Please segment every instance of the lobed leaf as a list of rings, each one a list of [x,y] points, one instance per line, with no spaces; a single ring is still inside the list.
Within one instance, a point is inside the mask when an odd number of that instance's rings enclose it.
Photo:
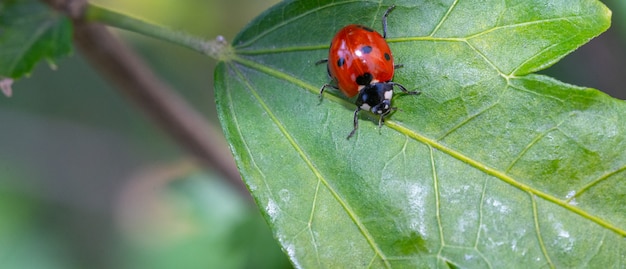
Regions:
[[[69,19],[51,10],[44,4],[36,0],[8,0],[0,3],[0,77],[16,79],[28,74],[38,62],[45,60],[52,64],[59,58],[70,54],[72,50],[71,40],[72,36],[72,28]]]
[[[283,248],[297,267],[332,268],[376,267],[472,267],[476,268],[545,267],[619,267],[626,263],[626,187],[626,104],[594,89],[572,86],[532,72],[544,69],[610,27],[610,11],[596,0],[527,0],[505,1],[434,0],[430,1],[288,1],[275,6],[245,28],[233,42],[233,54],[215,70],[216,95],[219,117],[242,175]],[[375,115],[361,113],[359,130],[351,140],[344,139],[352,128],[353,104],[338,92],[328,92],[320,104],[318,97],[319,86],[328,82],[325,67],[313,64],[326,56],[330,39],[344,24],[359,23],[381,30],[381,15],[392,3],[398,7],[389,16],[388,40],[397,63],[403,63],[393,81],[422,90],[421,96],[395,95],[393,102],[398,108],[379,131]]]

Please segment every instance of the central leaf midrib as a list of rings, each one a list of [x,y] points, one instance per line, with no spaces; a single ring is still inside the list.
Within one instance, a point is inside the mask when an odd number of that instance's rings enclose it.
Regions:
[[[426,145],[429,145],[439,150],[460,161],[464,162],[477,169],[489,175],[493,176],[510,185],[516,188],[533,194],[583,217],[597,224],[621,235],[626,237],[626,230],[620,228],[600,218],[595,216],[580,208],[570,205],[565,201],[541,191],[533,188],[509,176],[504,172],[489,166],[471,158],[440,143],[436,140],[428,138],[390,119],[385,121],[385,125],[418,141]],[[233,60],[243,65],[275,77],[289,82],[308,90],[313,93],[318,93],[319,88],[311,85],[293,76],[275,69],[271,68],[241,57],[234,57]],[[339,103],[349,104],[346,100],[332,95],[329,99]]]
[[[411,129],[407,128],[392,120],[384,121],[389,127],[414,139],[427,145],[429,145],[439,150],[460,161],[464,162],[488,175],[493,176],[510,185],[518,189],[535,195],[564,208],[604,227],[623,236],[626,236],[626,230],[621,229],[604,220],[589,213],[581,208],[575,207],[556,197],[536,189],[515,179],[504,172],[475,160],[436,141],[419,134]]]
[[[267,104],[263,100],[261,96],[254,89],[241,73],[239,69],[234,68],[240,77],[245,80],[248,89],[266,112],[269,117],[279,129],[282,134],[289,142],[309,168],[322,183],[353,221],[372,249],[377,256],[380,257],[385,264],[387,268],[391,267],[385,255],[377,244],[373,237],[363,223],[361,222],[359,217],[349,205],[331,185],[313,163],[311,159],[290,134],[282,123],[271,110]],[[296,80],[298,79],[294,78],[292,79]]]

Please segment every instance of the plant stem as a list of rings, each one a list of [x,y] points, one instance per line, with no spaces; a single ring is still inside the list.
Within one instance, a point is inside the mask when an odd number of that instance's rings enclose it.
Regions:
[[[84,14],[84,19],[88,22],[97,22],[122,29],[152,37],[160,40],[164,40],[193,50],[206,55],[215,59],[221,59],[224,54],[224,50],[229,49],[222,37],[218,37],[215,41],[207,41],[180,31],[176,31],[160,25],[154,24],[98,6],[88,3]]]

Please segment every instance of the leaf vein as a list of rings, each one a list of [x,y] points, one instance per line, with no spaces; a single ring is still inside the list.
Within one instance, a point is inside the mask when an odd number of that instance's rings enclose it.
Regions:
[[[379,15],[378,15],[381,9],[382,5],[382,0],[379,0],[378,3],[378,7],[376,12],[375,12],[371,22],[369,26],[373,26],[376,21],[377,20]]]
[[[479,219],[477,227],[476,235],[474,244],[473,248],[479,253],[483,260],[487,263],[488,267],[489,268],[493,268],[490,261],[489,261],[483,253],[478,247],[478,246],[480,239],[480,234],[482,230],[483,220],[483,208],[484,202],[486,195],[486,193],[488,178],[485,178],[482,191],[481,194],[479,208]]]
[[[541,229],[539,223],[539,217],[536,199],[536,197],[533,193],[529,192],[528,193],[531,200],[532,209],[534,222],[535,232],[537,236],[538,242],[541,250],[550,268],[555,268],[547,251],[547,249],[543,240],[543,236],[541,234]]]
[[[495,63],[492,62],[489,57],[482,52],[471,44],[469,41],[464,41],[472,50],[482,58],[483,58],[483,60],[495,70],[502,76],[506,77],[503,71],[498,68]]]
[[[307,228],[311,238],[315,253],[315,256],[318,263],[318,267],[322,267],[321,262],[321,260],[319,254],[318,245],[315,237],[313,231],[312,225],[315,211],[317,204],[317,199],[318,199],[321,182],[322,181],[318,179],[313,199],[309,219],[307,223]]]
[[[236,129],[235,133],[239,134],[239,139],[241,140],[244,147],[244,152],[252,152],[248,144],[246,139],[242,135],[243,133],[240,126],[237,115],[234,112],[231,117],[235,124],[234,125]],[[266,176],[257,164],[255,158],[251,154],[247,154],[250,158],[251,163],[254,168],[261,176],[266,188],[270,190],[270,188],[266,181]],[[231,105],[234,103],[230,91],[227,91],[228,103],[228,107],[231,112],[235,108]],[[235,69],[230,64],[229,68]],[[272,195],[270,191],[270,197],[273,199]]]
[[[246,80],[246,85],[250,92],[263,108],[269,117],[279,129],[283,135],[302,159],[315,175],[329,191],[333,197],[340,205],[352,220],[372,249],[383,261],[386,267],[390,268],[391,266],[385,255],[375,241],[369,231],[361,221],[358,216],[345,200],[340,195],[329,183],[303,149],[278,118],[255,89],[250,82]],[[295,83],[306,85],[307,84],[293,77],[290,79],[286,79],[289,75],[280,72],[250,61],[245,60],[241,58],[235,57],[238,62],[242,64],[262,72],[270,72],[267,74],[282,78]]]
[[[285,26],[289,25],[293,22],[297,20],[301,19],[309,15],[320,11],[321,10],[332,7],[338,5],[347,4],[353,2],[359,2],[355,0],[354,1],[350,1],[334,3],[317,7],[318,8],[311,9],[298,15],[293,17],[286,20],[283,20],[279,23],[269,28],[255,36],[243,43],[237,45],[236,48],[244,48],[249,46],[253,44],[258,40],[267,35]],[[283,10],[284,13],[284,7]]]
[[[626,170],[626,164],[619,167],[612,171],[610,171],[591,181],[587,184],[585,185],[573,195],[566,200],[566,202],[570,202],[575,198],[581,195],[588,190],[594,186],[604,181],[614,175],[624,171]]]
[[[571,21],[571,19],[584,19],[588,17],[592,17],[592,15],[586,15],[582,16],[569,16],[554,18],[550,18],[538,20],[522,22],[518,23],[505,25],[495,26],[473,34],[465,37],[468,40],[497,30],[509,28],[513,28],[526,26],[539,24],[560,21]]]
[[[455,158],[468,164],[489,175],[491,175],[521,190],[530,192],[544,199],[567,209],[602,226],[623,236],[626,236],[626,230],[604,220],[566,202],[548,194],[535,189],[527,185],[516,180],[504,172],[490,167],[459,152],[453,150],[435,140],[428,138],[417,133],[413,130],[407,128],[392,120],[386,120],[385,125],[416,140],[439,150]],[[292,76],[271,68],[246,59],[235,56],[234,60],[244,65],[258,70],[272,76],[285,80],[310,91],[316,93],[319,89],[307,83]],[[347,101],[341,98],[328,94],[328,98],[338,103],[347,103]],[[540,94],[532,91],[525,90],[509,85],[512,88],[531,93]],[[374,242],[367,241],[376,249],[380,251]],[[351,216],[354,220],[356,220],[356,216]],[[336,199],[341,199],[337,195]],[[367,240],[372,240],[370,236]],[[553,98],[560,101],[559,98]],[[620,171],[626,168],[624,166]],[[324,181],[325,186],[328,183]],[[364,233],[368,230],[362,230]]]
[[[539,134],[532,140],[529,143],[511,162],[507,167],[505,170],[505,173],[508,173],[513,167],[526,153],[531,148],[549,133],[557,129],[564,121],[563,121]]]
[[[419,134],[413,130],[407,128],[392,120],[385,121],[389,127],[409,136],[418,141],[435,148],[445,153],[454,158],[464,162],[488,175],[493,176],[512,186],[521,190],[529,192],[550,202],[560,206],[593,222],[594,222],[603,227],[623,236],[626,236],[626,230],[595,216],[584,210],[568,203],[555,197],[516,180],[504,172],[489,166],[471,158],[440,143],[436,140],[431,139]]]
[[[517,74],[517,73],[519,69],[535,59],[539,56],[553,48],[557,47],[564,43],[566,43],[570,40],[574,39],[577,35],[573,35],[573,36],[567,39],[560,41],[562,42],[555,43],[542,49],[538,51],[534,54],[529,57],[510,72],[509,76],[516,75],[524,75],[522,74]]]
[[[238,120],[236,112],[231,114],[233,120],[235,124],[234,125],[236,129],[236,133],[239,134],[239,138],[242,143],[244,148],[244,152],[252,152],[248,144],[246,139],[242,135],[243,133],[240,127],[241,125]],[[266,181],[267,177],[263,171],[258,165],[253,155],[252,154],[248,154],[251,163],[255,170],[260,174],[261,180],[264,184],[267,190],[271,190],[271,188]],[[227,91],[229,111],[233,111],[234,107],[231,105],[234,103],[231,95],[229,90]],[[306,224],[306,222],[302,220],[292,216],[288,214],[287,216],[295,221],[297,221],[303,224]],[[269,198],[275,201],[277,200],[271,191],[268,191]],[[229,68],[234,71],[235,67],[229,64]],[[241,74],[238,73],[240,79],[242,79]],[[246,83],[246,81],[244,80],[241,82]],[[303,230],[307,228],[305,227]],[[300,232],[296,233],[299,234]]]
[[[602,247],[604,245],[606,238],[607,234],[606,231],[602,234],[602,238],[599,241],[594,250],[595,250],[593,254],[590,254],[588,260],[587,264],[591,264],[590,261],[594,259],[593,258],[599,255]]]
[[[481,194],[479,208],[479,217],[476,234],[475,238],[474,247],[476,249],[478,249],[478,244],[480,240],[480,234],[482,229],[483,221],[483,211],[484,211],[483,207],[486,195],[486,191],[488,179],[486,178],[484,182]]]
[[[35,45],[46,33],[48,31],[53,27],[54,21],[48,20],[42,24],[38,27],[36,29],[32,35],[30,35],[30,39],[21,46],[19,47],[18,52],[14,52],[15,55],[19,55],[21,57],[13,57],[11,62],[9,65],[9,69],[11,73],[15,73],[16,66],[23,62],[25,57],[28,53],[28,51],[32,50]]]
[[[430,37],[434,36],[439,29],[443,24],[457,4],[459,0],[455,0],[451,5],[435,27],[431,32],[429,35]]]
[[[433,183],[435,198],[435,203],[436,217],[439,230],[440,244],[440,248],[438,254],[439,257],[443,249],[445,243],[442,224],[440,210],[440,194],[438,185],[439,185],[437,173],[434,156],[434,150],[432,146],[428,145],[430,154],[431,167],[432,171]]]
[[[480,115],[484,113],[494,107],[499,103],[499,101],[495,101],[495,102],[474,114],[467,117],[456,125],[454,126],[441,136],[435,140],[439,141],[443,140],[446,137],[466,124]]]
[[[516,86],[510,83],[507,86],[513,89],[518,91],[532,94],[546,98],[555,100],[561,103],[564,103],[564,100],[561,99],[551,95],[545,94],[538,92],[530,90]]]

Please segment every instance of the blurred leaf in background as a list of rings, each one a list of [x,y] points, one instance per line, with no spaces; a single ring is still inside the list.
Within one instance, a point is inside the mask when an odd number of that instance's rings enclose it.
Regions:
[[[46,5],[35,1],[15,1],[0,2],[0,27],[2,31],[0,35],[0,44],[4,49],[0,51],[0,74],[12,78],[18,78],[28,74],[41,60],[47,60],[52,67],[57,59],[68,55],[72,50],[71,43],[72,29],[70,20],[58,13],[49,9]]]
[[[50,233],[46,224],[50,218],[54,218],[53,213],[57,208],[33,199],[28,195],[12,191],[17,183],[24,175],[13,174],[8,170],[0,166],[0,214],[0,259],[2,268],[42,268],[55,269],[74,268],[76,264],[73,260],[68,240],[61,235]]]
[[[119,222],[125,243],[125,247],[120,248],[125,261],[129,261],[128,268],[152,268],[156,269],[183,268],[289,268],[289,262],[279,249],[258,212],[234,191],[220,181],[208,175],[200,173],[184,173],[176,178],[176,173],[180,173],[180,167],[160,167],[147,170],[133,178],[118,201],[116,218]]]

